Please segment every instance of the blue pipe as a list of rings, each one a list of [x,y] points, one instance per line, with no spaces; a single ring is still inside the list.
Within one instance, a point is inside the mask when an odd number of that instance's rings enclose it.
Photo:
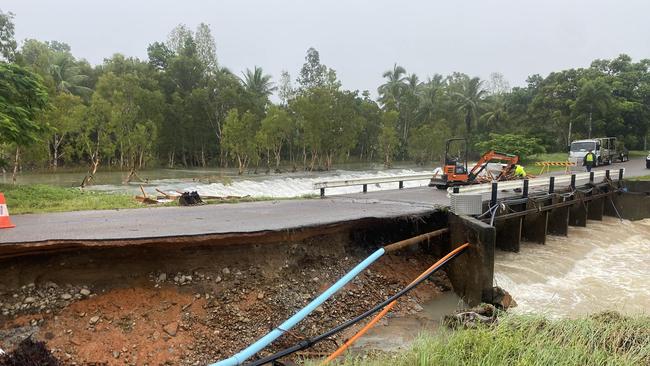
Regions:
[[[275,329],[245,349],[230,358],[212,364],[209,366],[235,366],[240,365],[245,361],[263,349],[293,327],[329,298],[343,287],[361,272],[385,253],[384,249],[380,248],[367,258],[356,266],[349,272],[334,284],[306,306]]]

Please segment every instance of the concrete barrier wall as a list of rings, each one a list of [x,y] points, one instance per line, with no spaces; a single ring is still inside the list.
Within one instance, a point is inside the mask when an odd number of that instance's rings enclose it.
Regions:
[[[624,184],[626,191],[613,196],[611,201],[607,200],[604,204],[604,214],[610,216],[617,216],[619,213],[622,218],[630,220],[638,220],[650,218],[650,181],[625,181]],[[612,205],[612,201],[616,208]]]
[[[470,248],[462,255],[453,260],[448,266],[447,272],[455,292],[466,302],[472,306],[484,302],[491,302],[494,273],[494,261],[496,230],[490,225],[471,217],[454,215],[450,212],[449,217],[450,238],[451,250],[467,242],[470,243]]]

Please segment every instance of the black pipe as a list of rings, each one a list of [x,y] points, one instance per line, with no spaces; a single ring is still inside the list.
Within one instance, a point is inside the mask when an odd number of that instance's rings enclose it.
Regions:
[[[304,340],[293,346],[261,359],[247,364],[247,366],[258,366],[273,362],[278,359],[312,346],[326,338],[330,337],[355,324],[382,309],[387,305],[404,295],[424,281],[448,262],[464,252],[467,248],[466,246],[465,249],[461,250],[448,258],[439,265],[426,272],[424,276],[418,280],[410,284],[388,299],[362,314],[320,335]]]

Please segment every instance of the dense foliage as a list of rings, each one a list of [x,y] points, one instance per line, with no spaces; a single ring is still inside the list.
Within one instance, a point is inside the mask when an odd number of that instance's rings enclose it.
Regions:
[[[650,59],[634,62],[625,54],[611,60],[596,60],[588,67],[530,76],[525,87],[510,88],[501,74],[493,73],[487,81],[458,72],[446,76],[435,74],[423,80],[396,64],[382,75],[386,81],[378,87],[378,98],[374,101],[368,93],[343,89],[334,70],[321,63],[318,51],[310,47],[294,82],[286,70],[276,82],[257,65],[241,73],[241,77],[218,63],[215,41],[208,27],[202,23],[194,31],[182,25],[173,28],[166,41],[149,44],[147,61],[115,54],[96,67],[73,55],[69,46],[62,42],[27,39],[18,46],[13,37],[13,14],[0,12],[0,51],[3,88],[11,88],[6,81],[19,70],[24,75],[35,75],[34,95],[48,94],[49,103],[34,109],[34,118],[23,118],[24,133],[0,135],[0,160],[13,161],[19,146],[23,152],[22,168],[97,164],[124,169],[163,165],[168,167],[217,166],[236,165],[242,173],[251,168],[277,169],[288,166],[294,169],[328,169],[340,161],[380,161],[388,166],[395,160],[411,159],[421,164],[438,163],[446,137],[467,136],[475,153],[493,146],[527,155],[539,151],[564,151],[571,140],[590,136],[616,136],[630,149],[645,149],[650,122]],[[5,99],[3,113],[13,104]],[[275,93],[279,102],[270,100]],[[19,141],[17,136],[31,136]]]
[[[539,143],[539,139],[535,138],[529,138],[525,136],[517,134],[499,134],[489,133],[489,139],[477,143],[476,146],[482,151],[486,151],[493,150],[497,152],[502,152],[519,156],[520,159],[524,161],[532,155],[537,154],[544,153],[545,151],[544,147]]]

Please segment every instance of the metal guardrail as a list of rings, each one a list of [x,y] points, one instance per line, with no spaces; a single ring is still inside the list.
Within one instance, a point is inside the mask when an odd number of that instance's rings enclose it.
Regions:
[[[619,173],[611,175],[609,170],[601,170],[588,173],[580,173],[568,175],[553,176],[528,179],[528,188],[542,188],[550,185],[551,178],[553,179],[555,186],[559,186],[564,185],[568,186],[572,183],[580,185],[585,184],[596,180],[608,176],[613,180],[622,180],[625,169],[623,168],[613,172]],[[491,192],[492,188],[492,183],[486,183],[448,188],[449,193],[463,194],[468,193],[472,194],[487,193]],[[524,180],[507,181],[497,182],[499,190],[523,189]]]
[[[362,185],[363,187],[363,193],[367,193],[367,184],[374,184],[399,182],[399,189],[403,189],[403,182],[407,181],[424,180],[431,178],[440,173],[437,171],[431,172],[433,173],[410,175],[367,178],[363,178],[317,182],[313,184],[313,189],[320,189],[320,196],[324,197],[326,188],[333,188]]]
[[[483,201],[490,200],[490,206],[496,204],[499,194],[504,192],[511,192],[515,190],[520,190],[521,196],[527,197],[530,190],[543,190],[549,193],[554,193],[557,187],[574,189],[579,186],[602,181],[609,179],[613,181],[619,181],[623,179],[625,168],[612,171],[608,170],[602,170],[576,174],[527,179],[511,181],[496,182],[449,188],[448,195],[452,202],[451,197],[461,197],[465,195],[469,197],[481,196]]]

